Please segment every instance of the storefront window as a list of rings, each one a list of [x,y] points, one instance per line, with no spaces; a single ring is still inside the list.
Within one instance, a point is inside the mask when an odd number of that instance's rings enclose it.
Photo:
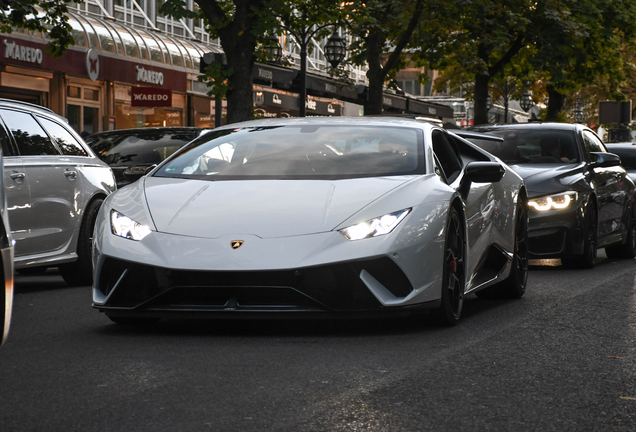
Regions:
[[[160,127],[183,126],[183,110],[176,108],[138,108],[122,103],[116,103],[115,129],[139,128],[148,127]]]
[[[72,84],[67,87],[67,99],[66,116],[69,121],[69,125],[76,131],[80,133],[84,131],[90,134],[100,130],[99,124],[100,118],[100,100],[101,88],[80,84]]]

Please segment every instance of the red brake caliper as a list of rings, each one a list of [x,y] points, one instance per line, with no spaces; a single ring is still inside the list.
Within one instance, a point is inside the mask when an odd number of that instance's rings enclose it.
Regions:
[[[449,264],[449,269],[452,274],[455,274],[457,270],[457,266],[456,259],[455,255],[451,252],[452,256],[452,259]]]

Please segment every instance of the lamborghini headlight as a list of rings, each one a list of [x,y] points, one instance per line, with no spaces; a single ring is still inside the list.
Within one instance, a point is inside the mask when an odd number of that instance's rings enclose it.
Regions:
[[[558,194],[535,198],[528,200],[528,206],[540,212],[551,210],[558,210],[565,209],[576,203],[578,196],[577,192],[570,191]]]
[[[135,221],[115,210],[111,210],[110,218],[111,224],[111,229],[112,233],[118,236],[136,241],[140,241],[152,232],[150,228]]]
[[[388,234],[394,230],[397,226],[406,216],[411,210],[410,208],[385,215],[338,230],[344,237],[351,241],[384,235]]]

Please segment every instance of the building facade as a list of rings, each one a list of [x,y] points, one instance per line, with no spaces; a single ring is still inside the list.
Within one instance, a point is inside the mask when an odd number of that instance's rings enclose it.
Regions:
[[[207,84],[198,81],[201,57],[207,52],[222,53],[219,41],[211,39],[205,31],[202,20],[185,19],[177,20],[158,13],[162,0],[87,0],[82,3],[70,3],[69,22],[75,42],[61,58],[54,58],[47,53],[45,34],[26,30],[16,30],[10,34],[1,34],[3,52],[0,56],[0,97],[21,100],[45,106],[65,117],[78,132],[92,132],[135,127],[170,126],[190,126],[213,127],[216,103],[208,94]],[[347,67],[348,84],[344,84],[329,77],[329,67],[323,53],[324,41],[316,40],[308,60],[306,115],[361,115],[366,89],[366,68]],[[286,117],[298,115],[300,101],[298,97],[299,49],[294,40],[283,34],[280,39],[284,55],[293,66],[284,68],[271,65],[255,64],[253,74],[255,116],[260,117]],[[384,97],[387,112],[408,112],[439,117],[453,115],[443,111],[445,107],[410,100],[402,95],[387,93]],[[193,0],[185,0],[191,10],[198,9]]]

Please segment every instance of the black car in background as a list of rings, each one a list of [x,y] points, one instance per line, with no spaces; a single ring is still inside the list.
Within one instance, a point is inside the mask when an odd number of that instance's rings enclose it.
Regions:
[[[606,143],[606,147],[610,152],[618,155],[621,159],[621,164],[626,170],[631,179],[636,182],[636,143],[625,142],[623,143]]]
[[[201,135],[206,129],[195,127],[157,127],[153,128],[125,129],[113,131],[100,132],[87,136],[85,140],[98,156],[104,161],[110,165],[114,173],[118,188],[130,183],[124,176],[125,170],[144,170],[159,163],[184,145]]]
[[[563,265],[567,267],[593,268],[597,248],[604,248],[609,258],[632,258],[636,257],[635,184],[621,165],[617,155],[608,152],[601,139],[589,128],[582,125],[553,123],[528,123],[526,124],[492,125],[472,128],[463,136],[498,157],[524,178],[527,187],[529,202],[529,250],[531,258],[561,258]],[[481,139],[470,136],[470,131],[501,137],[503,141]]]

